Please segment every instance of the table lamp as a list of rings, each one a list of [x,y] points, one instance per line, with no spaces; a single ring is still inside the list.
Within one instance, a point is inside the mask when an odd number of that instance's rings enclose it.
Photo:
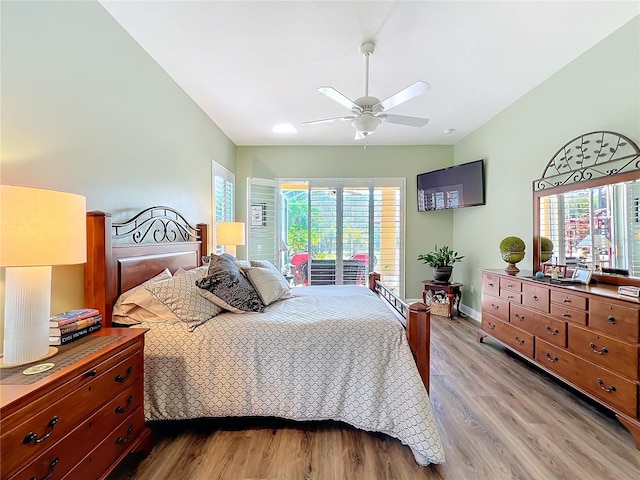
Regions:
[[[217,222],[217,229],[216,244],[226,246],[224,251],[236,257],[236,245],[245,245],[245,224],[242,222]]]
[[[0,266],[5,268],[5,298],[4,341],[2,366],[8,367],[32,363],[55,355],[57,349],[49,346],[49,325],[51,297],[51,274],[53,265],[81,264],[86,262],[86,202],[83,196],[43,189],[8,185],[0,185]]]

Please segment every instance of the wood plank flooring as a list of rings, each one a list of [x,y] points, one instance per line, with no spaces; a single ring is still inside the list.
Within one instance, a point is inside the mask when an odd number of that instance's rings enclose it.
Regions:
[[[447,458],[445,465],[417,466],[410,450],[398,441],[382,434],[363,432],[337,422],[296,423],[275,419],[246,419],[206,420],[154,425],[155,447],[145,460],[131,455],[107,480],[154,480],[189,479],[195,480],[284,479],[348,480],[405,479],[489,480],[518,479],[547,480],[640,480],[640,455],[630,434],[611,414],[488,339],[481,344],[476,342],[477,323],[472,320],[432,316],[432,345],[431,399]]]

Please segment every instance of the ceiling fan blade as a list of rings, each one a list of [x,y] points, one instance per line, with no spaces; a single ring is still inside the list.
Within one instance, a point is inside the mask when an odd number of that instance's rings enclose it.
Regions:
[[[400,115],[388,114],[382,114],[377,116],[380,118],[383,118],[385,122],[408,126],[419,127],[426,126],[430,119],[424,118],[416,117]]]
[[[302,125],[313,125],[326,123],[330,123],[338,121],[352,120],[356,117],[352,116],[347,116],[343,117],[339,117],[324,119],[312,121],[304,122],[303,121]]]
[[[354,102],[350,99],[332,87],[326,86],[322,86],[318,88],[318,91],[322,93],[338,103],[351,110],[356,109],[361,112],[361,107]]]
[[[422,81],[418,81],[413,84],[382,101],[378,105],[382,106],[385,111],[395,107],[426,92],[432,87],[427,83]]]

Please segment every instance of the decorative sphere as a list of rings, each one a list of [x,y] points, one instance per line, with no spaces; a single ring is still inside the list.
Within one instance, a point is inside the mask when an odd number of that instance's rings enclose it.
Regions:
[[[535,277],[538,279],[543,279],[544,277],[544,273],[542,271],[538,271],[537,273],[536,271]]]
[[[500,243],[499,247],[501,252],[524,252],[526,247],[524,241],[518,237],[510,236],[503,239]]]
[[[549,238],[545,237],[540,237],[540,261],[545,262],[551,259],[552,254],[553,250],[553,243]]]

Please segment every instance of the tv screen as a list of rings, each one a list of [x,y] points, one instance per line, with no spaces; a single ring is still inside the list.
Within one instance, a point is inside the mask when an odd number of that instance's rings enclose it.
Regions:
[[[459,208],[485,204],[484,189],[484,176],[483,159],[471,162],[457,165],[417,175],[418,207],[418,212]]]

